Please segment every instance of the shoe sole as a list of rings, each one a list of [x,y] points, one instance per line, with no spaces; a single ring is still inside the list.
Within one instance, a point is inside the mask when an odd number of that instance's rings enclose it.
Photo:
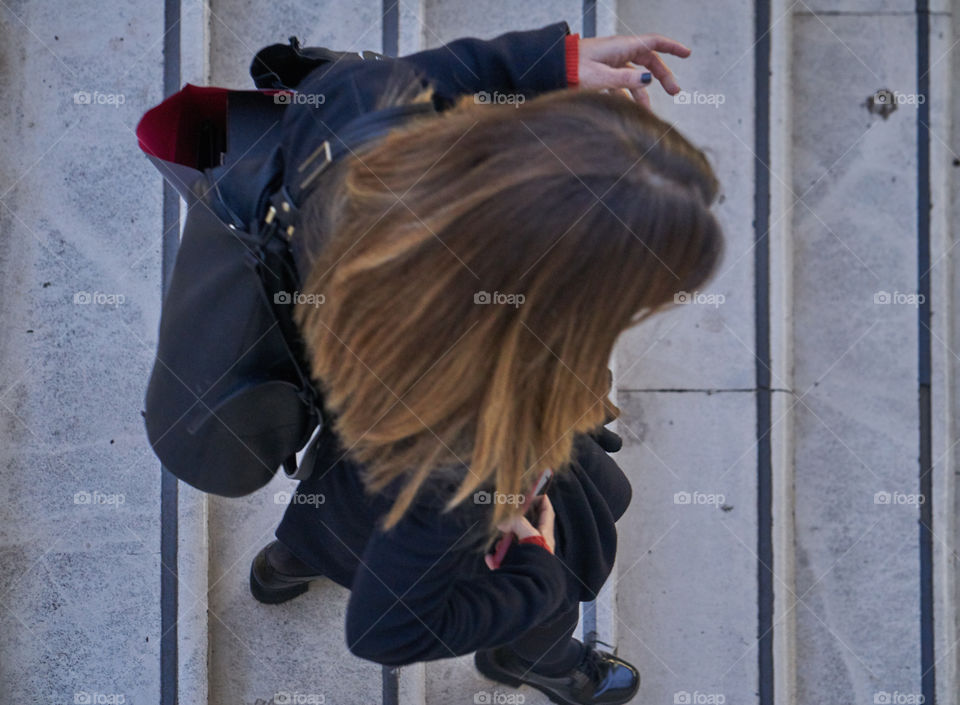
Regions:
[[[490,657],[487,653],[479,651],[475,653],[475,666],[480,673],[489,679],[515,688],[525,685],[535,689],[547,696],[550,701],[559,705],[581,705],[579,703],[562,698],[544,687],[518,679],[503,672]],[[640,683],[639,676],[636,687],[627,699],[620,702],[627,703],[634,698],[639,690]]]
[[[541,692],[548,697],[549,700],[560,705],[580,705],[562,698],[550,691],[537,685],[527,682],[506,674],[490,659],[488,655],[482,652],[476,652],[475,657],[475,665],[480,673],[491,680],[516,688],[525,685]]]
[[[272,588],[264,586],[257,577],[253,565],[251,565],[249,582],[250,586],[250,592],[256,600],[264,604],[279,604],[290,600],[301,595],[309,590],[309,581],[281,588]]]
[[[480,673],[491,680],[505,684],[510,686],[516,688],[524,684],[521,680],[506,674],[495,664],[486,652],[480,651],[476,651],[474,660],[476,667]]]

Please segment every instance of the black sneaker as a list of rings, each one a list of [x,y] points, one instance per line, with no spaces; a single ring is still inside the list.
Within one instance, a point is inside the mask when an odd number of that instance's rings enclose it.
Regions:
[[[297,597],[308,590],[310,582],[324,576],[297,558],[284,546],[277,541],[273,541],[261,550],[253,560],[250,572],[250,590],[255,599],[264,604],[278,604]]]
[[[610,653],[598,651],[590,645],[585,645],[583,658],[580,664],[561,676],[547,676],[537,673],[519,661],[508,647],[478,650],[475,655],[475,665],[482,674],[491,679],[515,687],[527,684],[546,694],[551,701],[564,705],[586,705],[591,704],[618,705],[629,702],[637,693],[640,683],[640,674],[632,665]]]

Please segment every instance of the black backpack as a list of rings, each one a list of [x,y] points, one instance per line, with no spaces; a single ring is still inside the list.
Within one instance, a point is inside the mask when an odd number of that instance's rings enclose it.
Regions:
[[[274,97],[278,91],[294,89],[309,72],[333,60],[377,60],[381,55],[335,52],[325,49],[301,49],[294,37],[288,45],[274,45],[258,52],[250,69],[259,91],[231,91],[188,86],[145,115],[137,132],[149,158],[188,203],[182,239],[163,304],[156,358],[146,394],[144,417],[149,442],[165,467],[182,480],[203,491],[225,496],[244,496],[267,484],[281,465],[291,477],[302,479],[312,470],[313,442],[298,471],[296,458],[319,425],[329,426],[330,418],[308,372],[301,339],[291,316],[304,274],[302,256],[297,249],[298,206],[310,188],[280,182],[279,119],[287,105]],[[314,176],[350,149],[379,136],[414,115],[436,111],[430,102],[398,106],[363,114],[313,152],[302,171]],[[189,144],[191,154],[164,152],[148,145],[151,119],[155,135],[160,120],[163,129],[179,133],[177,152]],[[188,110],[178,103],[194,99]]]

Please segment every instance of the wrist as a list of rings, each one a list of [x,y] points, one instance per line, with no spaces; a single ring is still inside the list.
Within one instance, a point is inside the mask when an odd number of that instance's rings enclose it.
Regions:
[[[531,544],[539,546],[551,553],[553,552],[546,540],[541,534],[536,534],[520,539],[517,543],[524,544]]]
[[[565,58],[567,87],[575,87],[579,85],[579,44],[580,38],[579,34],[568,34],[565,38]]]

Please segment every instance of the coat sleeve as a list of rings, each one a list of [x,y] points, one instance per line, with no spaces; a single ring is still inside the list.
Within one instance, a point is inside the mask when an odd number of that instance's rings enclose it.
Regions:
[[[479,552],[466,545],[472,527],[451,519],[456,510],[446,514],[412,507],[396,526],[388,532],[376,531],[368,543],[353,583],[346,616],[346,637],[349,650],[360,657],[387,665],[398,665],[456,656],[508,642],[554,615],[566,603],[566,569],[555,555],[536,545],[513,543],[498,570],[488,570]]]
[[[565,37],[570,34],[569,26],[564,20],[536,30],[510,32],[489,40],[466,38],[456,40],[434,49],[422,51],[401,58],[405,61],[414,64],[442,92],[448,95],[467,94],[482,91],[514,91],[533,94],[567,87],[567,74],[565,50]]]

